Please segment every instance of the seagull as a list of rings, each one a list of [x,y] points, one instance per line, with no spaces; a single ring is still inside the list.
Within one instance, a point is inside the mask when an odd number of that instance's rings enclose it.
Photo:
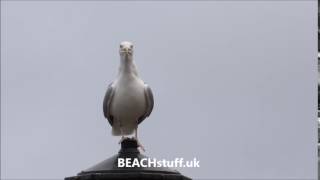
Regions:
[[[133,43],[126,41],[120,42],[120,48],[119,52],[120,56],[120,65],[116,79],[111,83],[109,85],[106,92],[103,103],[103,109],[104,115],[107,120],[112,127],[112,135],[117,136],[121,136],[120,144],[125,138],[125,136],[134,134],[134,138],[137,142],[139,147],[144,151],[146,151],[142,145],[138,140],[138,125],[148,117],[149,117],[153,109],[154,103],[153,94],[151,88],[139,77],[137,68],[133,59]]]

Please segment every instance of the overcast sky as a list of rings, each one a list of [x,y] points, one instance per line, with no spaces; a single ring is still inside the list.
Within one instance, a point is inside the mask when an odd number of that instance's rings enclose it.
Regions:
[[[111,128],[102,115],[102,102],[107,86],[116,76],[119,63],[118,47],[122,40],[134,41],[135,49],[134,56],[141,78],[150,85],[154,93],[155,105],[152,115],[139,126],[140,140],[145,147],[147,156],[171,160],[178,157],[188,160],[195,157],[200,160],[200,168],[178,168],[180,172],[192,178],[269,178],[316,179],[317,163],[316,139],[317,61],[317,0],[301,1],[254,1],[150,2],[142,1],[130,2],[48,1],[44,2],[34,1],[1,1],[1,178],[61,178],[73,175],[117,153],[119,137],[111,137]]]

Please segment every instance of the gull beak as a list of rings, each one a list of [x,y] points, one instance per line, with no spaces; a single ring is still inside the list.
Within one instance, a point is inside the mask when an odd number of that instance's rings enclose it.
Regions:
[[[130,54],[128,53],[130,52],[128,48],[125,48],[124,50],[126,54]]]
[[[132,54],[132,48],[128,47],[122,47],[122,49],[121,47],[119,51],[121,55],[122,54],[123,54],[127,56]]]

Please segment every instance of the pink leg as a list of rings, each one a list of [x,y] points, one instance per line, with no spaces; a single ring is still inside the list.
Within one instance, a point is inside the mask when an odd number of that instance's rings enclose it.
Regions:
[[[135,137],[134,138],[136,139],[138,146],[138,148],[139,146],[144,153],[145,151],[145,149],[138,139],[138,126],[136,126],[135,131]]]
[[[121,144],[122,142],[125,138],[123,134],[123,131],[121,126],[120,124],[120,128],[121,138],[118,144]]]

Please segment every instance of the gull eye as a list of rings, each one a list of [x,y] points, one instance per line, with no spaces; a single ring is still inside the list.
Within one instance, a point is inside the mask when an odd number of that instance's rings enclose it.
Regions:
[[[130,45],[130,48],[133,48],[133,45]]]
[[[123,48],[123,45],[120,45],[120,48]]]

